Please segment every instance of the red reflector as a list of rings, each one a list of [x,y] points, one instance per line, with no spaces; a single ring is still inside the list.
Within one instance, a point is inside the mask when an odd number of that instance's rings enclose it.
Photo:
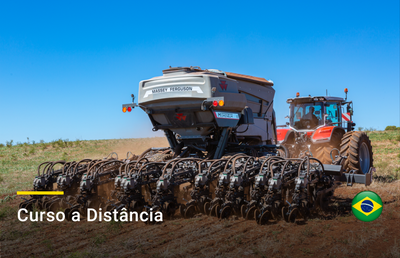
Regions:
[[[133,108],[129,107],[127,108],[128,112],[131,112],[133,110],[131,109]]]
[[[216,107],[218,106],[218,102],[217,101],[213,101],[213,106]]]

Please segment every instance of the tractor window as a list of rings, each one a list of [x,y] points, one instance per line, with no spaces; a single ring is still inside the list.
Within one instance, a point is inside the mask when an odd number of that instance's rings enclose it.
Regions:
[[[310,103],[292,103],[290,107],[290,112],[291,114],[290,119],[290,123],[294,128],[299,129],[312,129],[318,126],[323,124],[323,102],[312,102]]]
[[[330,102],[326,103],[326,114],[328,115],[326,119],[326,122],[329,123],[340,123],[340,105],[337,103]]]

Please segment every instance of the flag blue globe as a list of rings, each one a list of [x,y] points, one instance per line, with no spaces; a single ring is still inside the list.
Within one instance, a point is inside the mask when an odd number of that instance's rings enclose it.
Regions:
[[[368,213],[372,211],[374,206],[372,202],[370,200],[366,200],[361,203],[361,207],[362,211],[365,211],[363,212]]]

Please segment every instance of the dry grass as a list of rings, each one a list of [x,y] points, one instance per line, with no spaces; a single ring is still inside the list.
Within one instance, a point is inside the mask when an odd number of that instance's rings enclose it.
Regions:
[[[6,146],[0,147],[0,195],[15,193],[17,191],[30,189],[34,176],[37,175],[37,168],[40,163],[47,161],[66,160],[64,161],[80,160],[84,158],[96,159],[105,157],[112,152],[116,152],[120,158],[125,158],[129,150],[134,154],[139,154],[151,147],[164,147],[169,145],[166,138],[154,137],[152,138],[124,139],[118,140],[71,141],[63,140],[59,140],[47,143],[29,144],[26,143],[12,146]]]

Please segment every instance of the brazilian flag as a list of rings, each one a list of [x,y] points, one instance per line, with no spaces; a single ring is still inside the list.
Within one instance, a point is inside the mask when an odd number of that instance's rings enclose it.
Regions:
[[[364,191],[359,193],[355,196],[355,197],[352,202],[352,210],[357,219],[366,222],[372,221],[376,219],[381,215],[383,207],[383,204],[381,198],[375,193],[371,191]]]

